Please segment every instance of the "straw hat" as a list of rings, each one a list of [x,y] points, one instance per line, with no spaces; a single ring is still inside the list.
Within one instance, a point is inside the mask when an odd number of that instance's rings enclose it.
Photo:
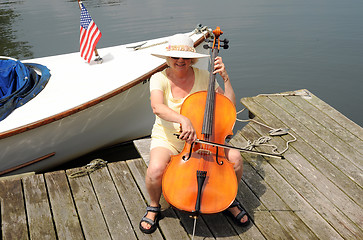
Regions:
[[[193,46],[193,40],[189,37],[183,34],[177,34],[169,38],[168,44],[169,43],[165,50],[160,51],[156,53],[152,53],[152,55],[158,57],[166,59],[167,57],[188,58],[196,58],[196,59],[205,57],[209,57],[209,55],[197,53],[194,47]]]

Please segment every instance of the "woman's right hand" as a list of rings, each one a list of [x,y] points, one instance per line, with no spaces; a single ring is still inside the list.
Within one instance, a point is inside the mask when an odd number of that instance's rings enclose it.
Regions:
[[[183,116],[183,117],[181,120],[181,133],[179,137],[179,139],[181,139],[188,142],[190,144],[196,140],[197,140],[197,137],[196,132],[192,124],[192,123],[187,117]]]

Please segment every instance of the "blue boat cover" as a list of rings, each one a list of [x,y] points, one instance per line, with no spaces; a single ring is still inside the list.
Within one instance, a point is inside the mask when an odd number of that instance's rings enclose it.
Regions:
[[[44,66],[39,64],[29,63],[24,64],[19,61],[11,60],[0,60],[0,122],[4,119],[15,109],[23,105],[29,101],[37,95],[45,86],[47,84],[50,77],[49,69]],[[34,69],[39,69],[37,70],[42,74],[38,75]]]

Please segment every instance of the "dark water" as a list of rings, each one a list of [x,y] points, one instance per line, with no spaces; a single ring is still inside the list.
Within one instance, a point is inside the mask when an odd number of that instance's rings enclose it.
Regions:
[[[212,27],[220,26],[224,32],[224,36],[230,40],[230,49],[220,52],[228,69],[238,99],[263,93],[273,93],[306,88],[358,124],[363,126],[363,96],[363,0],[357,0],[207,0],[186,0],[182,1],[168,0],[89,0],[84,2],[103,35],[97,47],[99,48],[128,43],[190,31],[199,23]],[[0,54],[22,59],[24,59],[79,51],[79,8],[76,0],[0,0]],[[243,109],[242,104],[238,104],[237,109]]]

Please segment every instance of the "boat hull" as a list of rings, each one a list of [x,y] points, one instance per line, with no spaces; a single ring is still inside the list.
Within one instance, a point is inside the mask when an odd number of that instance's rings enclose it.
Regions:
[[[2,161],[1,166],[1,172],[14,174],[31,171],[39,171],[54,167],[61,164],[97,149],[133,139],[149,135],[154,121],[154,116],[149,105],[145,103],[149,102],[149,83],[145,82],[137,85],[117,95],[98,104],[61,119],[42,126],[1,140],[0,145],[1,152],[0,157]],[[17,169],[21,164],[21,168]]]

